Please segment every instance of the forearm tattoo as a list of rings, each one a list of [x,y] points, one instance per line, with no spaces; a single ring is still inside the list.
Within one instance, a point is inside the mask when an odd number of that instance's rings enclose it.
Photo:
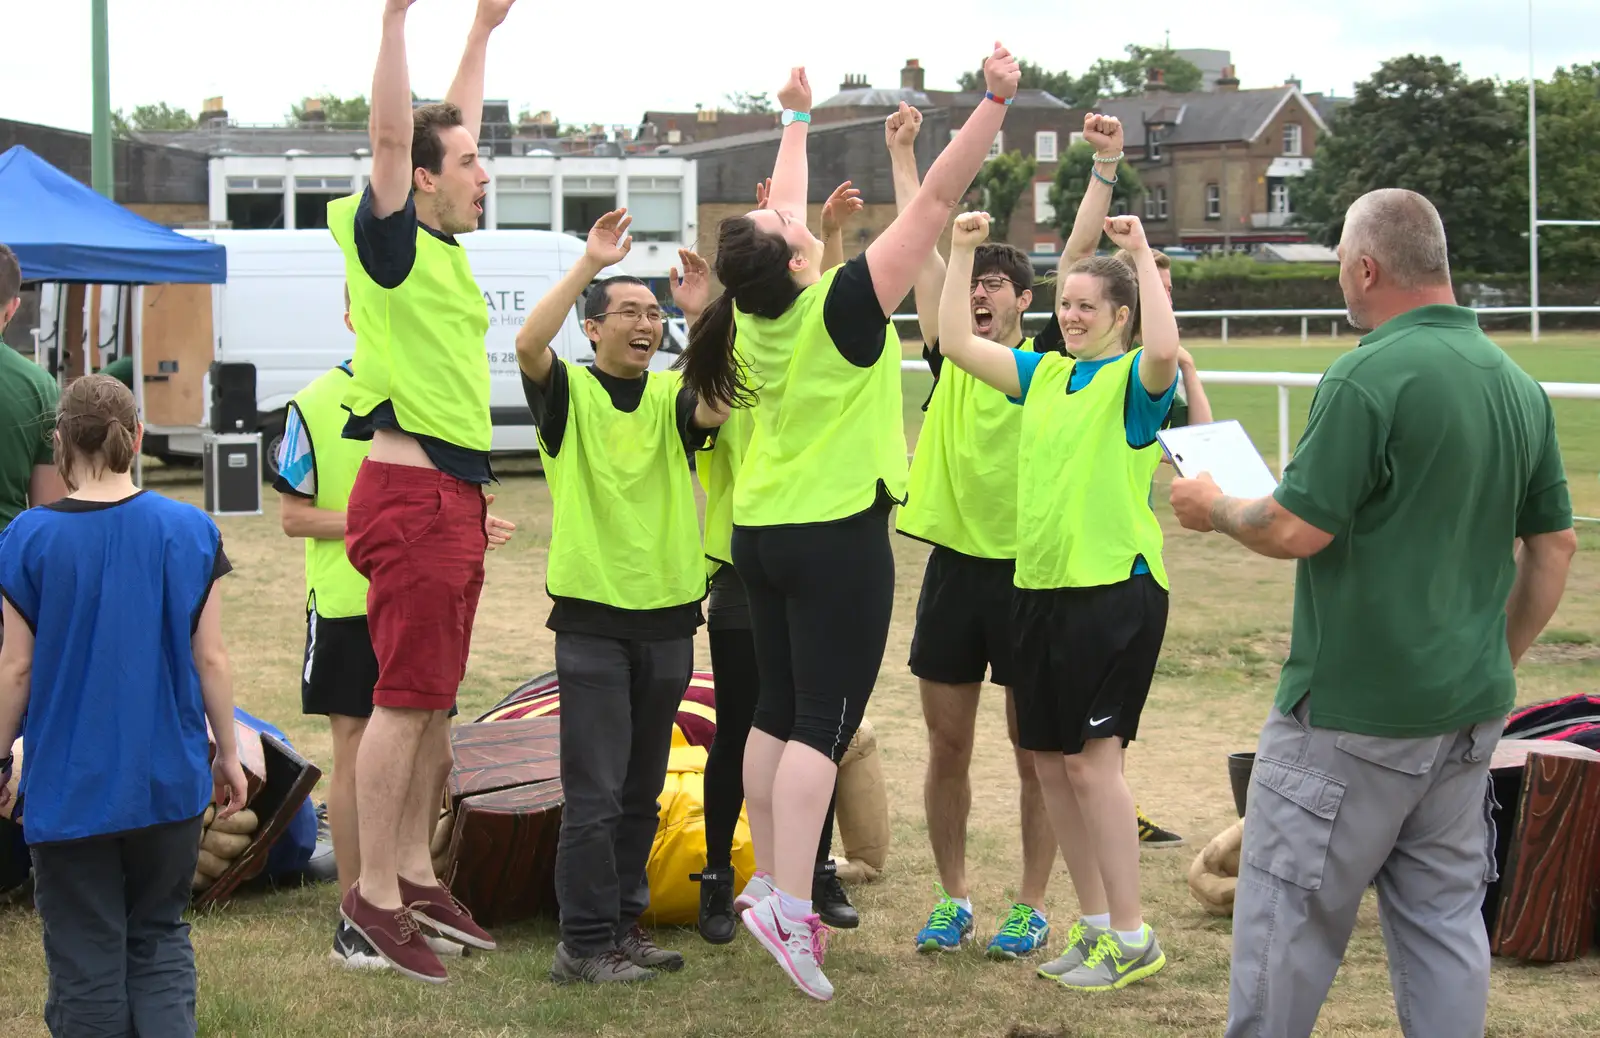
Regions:
[[[1221,495],[1213,504],[1210,515],[1214,528],[1218,531],[1237,538],[1244,538],[1265,530],[1271,526],[1272,520],[1270,496],[1252,500],[1245,500]]]

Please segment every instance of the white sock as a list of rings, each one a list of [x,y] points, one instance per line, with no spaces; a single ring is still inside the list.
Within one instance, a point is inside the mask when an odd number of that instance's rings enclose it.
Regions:
[[[813,913],[813,905],[810,899],[803,900],[793,897],[784,891],[779,891],[780,909],[787,918],[794,921],[801,921]]]
[[[1081,921],[1087,926],[1096,927],[1102,929],[1109,929],[1111,925],[1110,916],[1109,912],[1095,915],[1085,915],[1081,917]]]
[[[970,914],[972,913],[972,904],[969,898],[951,898],[955,903]]]
[[[1139,929],[1134,931],[1116,931],[1118,937],[1125,945],[1134,946],[1143,946],[1146,942],[1146,932],[1145,928],[1142,924]]]

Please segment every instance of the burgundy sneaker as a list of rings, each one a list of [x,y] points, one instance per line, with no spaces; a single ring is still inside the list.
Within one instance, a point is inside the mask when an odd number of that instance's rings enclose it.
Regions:
[[[340,915],[396,971],[413,979],[429,983],[443,983],[447,978],[446,968],[426,943],[419,923],[410,910],[404,907],[386,910],[373,905],[360,896],[358,884],[352,886],[341,901]]]
[[[399,877],[399,886],[402,898],[410,910],[424,925],[461,944],[486,951],[493,951],[496,947],[494,939],[474,921],[470,912],[442,885],[422,886]]]

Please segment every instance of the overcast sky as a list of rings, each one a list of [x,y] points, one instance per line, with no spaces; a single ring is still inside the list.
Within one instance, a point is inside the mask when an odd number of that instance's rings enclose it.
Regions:
[[[1159,44],[1169,32],[1172,46],[1229,49],[1244,87],[1270,86],[1298,76],[1306,89],[1347,93],[1385,58],[1412,51],[1443,55],[1475,75],[1524,78],[1528,67],[1528,10],[1526,0],[1230,0],[1226,3],[1167,0],[1122,3],[1028,0],[976,5],[951,0],[773,5],[717,0],[570,2],[519,0],[489,49],[487,93],[518,108],[549,109],[564,123],[636,124],[644,110],[716,106],[726,91],[776,91],[791,64],[806,64],[818,101],[830,96],[846,73],[864,73],[873,85],[896,86],[904,59],[920,58],[930,87],[951,87],[960,71],[977,66],[996,37],[1020,55],[1050,68],[1081,72],[1096,58],[1118,56],[1126,42]],[[220,95],[237,121],[277,123],[300,97],[325,91],[348,95],[368,92],[378,39],[380,0],[111,0],[111,107],[163,101],[197,111],[204,97]],[[0,61],[0,116],[80,130],[91,128],[90,0],[5,0],[5,55]],[[419,0],[409,16],[408,42],[413,89],[422,96],[440,96],[449,84],[476,0]],[[1600,1],[1535,0],[1535,66],[1543,77],[1560,65],[1600,58]]]

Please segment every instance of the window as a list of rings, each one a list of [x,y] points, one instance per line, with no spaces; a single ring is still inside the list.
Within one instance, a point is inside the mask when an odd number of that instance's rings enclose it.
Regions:
[[[628,183],[628,210],[633,219],[629,231],[638,241],[678,241],[683,237],[682,216],[682,190],[681,179],[677,177],[631,177]]]
[[[1156,187],[1154,193],[1157,203],[1157,213],[1155,218],[1158,220],[1167,220],[1169,215],[1167,191],[1165,187]]]
[[[1206,220],[1219,220],[1221,216],[1221,198],[1220,185],[1213,183],[1206,185]]]
[[[1148,132],[1147,141],[1148,141],[1147,156],[1150,161],[1159,161],[1161,158],[1161,148],[1159,136],[1154,130]]]
[[[1032,251],[1036,254],[1053,254],[1058,251],[1056,243],[1052,240],[1036,240],[1033,245]]]
[[[285,226],[284,189],[285,184],[283,176],[229,176],[226,181],[227,197],[227,220],[235,229],[280,229]]]
[[[1152,221],[1156,219],[1157,207],[1155,189],[1151,189],[1145,196],[1145,206],[1144,219],[1147,221]]]
[[[1055,211],[1049,200],[1049,195],[1052,183],[1048,181],[1037,181],[1033,183],[1034,195],[1034,224],[1039,225],[1047,225],[1053,223],[1055,219]]]
[[[609,175],[565,176],[562,186],[563,224],[566,233],[582,238],[600,217],[616,208],[615,177]]]
[[[552,228],[553,204],[551,178],[542,176],[503,176],[496,180],[496,227],[502,229],[525,229],[548,230]]]
[[[1289,214],[1293,212],[1290,196],[1289,186],[1284,180],[1273,180],[1270,185],[1270,200],[1269,211],[1276,214]]]
[[[1086,138],[1081,131],[1074,131],[1069,133],[1069,146],[1084,142]]]
[[[1283,128],[1283,156],[1300,156],[1302,152],[1302,126],[1298,123],[1286,123]]]
[[[327,227],[327,206],[329,202],[352,193],[355,178],[348,176],[299,176],[294,178],[295,188],[295,225],[297,229],[322,229]]]
[[[1035,135],[1035,158],[1040,162],[1053,163],[1057,161],[1057,148],[1058,140],[1056,131],[1038,131]]]
[[[1003,131],[998,131],[990,147],[987,157],[991,159],[997,157],[1003,153],[1004,149],[1004,144]]]

